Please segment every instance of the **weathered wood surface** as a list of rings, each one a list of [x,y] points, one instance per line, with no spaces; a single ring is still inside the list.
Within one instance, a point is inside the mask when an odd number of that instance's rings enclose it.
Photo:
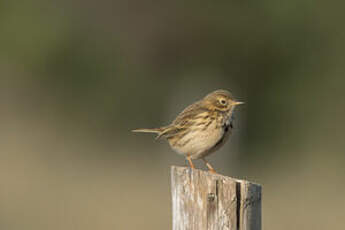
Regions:
[[[217,174],[213,174],[205,171],[183,167],[172,166],[171,171],[171,182],[173,217],[173,230],[261,230],[261,186],[247,181],[239,180]]]

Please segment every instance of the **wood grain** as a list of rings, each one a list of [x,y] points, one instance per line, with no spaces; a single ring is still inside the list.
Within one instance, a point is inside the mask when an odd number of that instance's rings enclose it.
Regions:
[[[173,218],[173,230],[240,230],[244,229],[249,230],[261,230],[261,186],[250,182],[239,180],[217,174],[213,174],[205,171],[183,167],[172,166],[171,171],[171,183]]]

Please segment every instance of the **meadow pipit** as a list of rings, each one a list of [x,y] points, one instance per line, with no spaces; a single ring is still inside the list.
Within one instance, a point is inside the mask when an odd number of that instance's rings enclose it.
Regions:
[[[185,156],[189,163],[191,168],[195,168],[192,162],[192,159],[203,159],[210,172],[216,172],[213,168],[205,159],[205,157],[219,149],[226,141],[230,135],[233,127],[232,120],[233,111],[236,106],[243,103],[234,100],[230,92],[223,90],[217,90],[205,96],[202,100],[198,101],[184,109],[171,124],[163,127],[150,129],[137,129],[132,132],[142,132],[157,133],[158,135],[156,139],[163,137],[167,139],[173,150]]]

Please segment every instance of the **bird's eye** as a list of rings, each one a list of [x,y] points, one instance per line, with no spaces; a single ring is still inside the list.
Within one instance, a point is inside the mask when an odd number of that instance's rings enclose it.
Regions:
[[[220,104],[222,105],[226,105],[226,100],[224,99],[220,99]]]

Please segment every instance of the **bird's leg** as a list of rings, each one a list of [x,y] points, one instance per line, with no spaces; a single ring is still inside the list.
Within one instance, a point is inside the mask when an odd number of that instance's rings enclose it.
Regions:
[[[195,168],[190,156],[188,156],[186,157],[188,161],[191,168],[194,169],[195,169]]]
[[[215,169],[207,162],[205,158],[202,158],[202,159],[208,168],[211,173],[216,173]]]

